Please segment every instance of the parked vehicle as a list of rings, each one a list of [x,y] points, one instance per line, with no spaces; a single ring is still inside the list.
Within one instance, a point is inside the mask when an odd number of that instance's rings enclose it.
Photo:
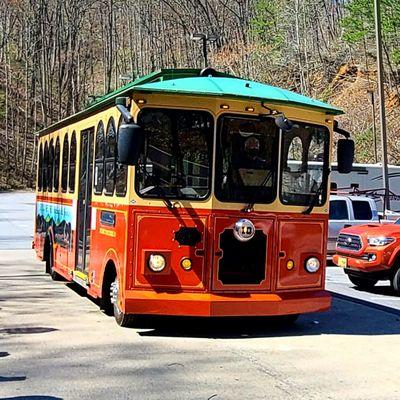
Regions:
[[[379,218],[375,201],[371,198],[360,196],[336,195],[330,195],[329,228],[327,248],[327,256],[330,260],[336,251],[336,242],[340,231],[344,228],[356,225],[360,225],[372,222],[379,222]]]
[[[331,182],[331,187],[342,188],[356,188],[361,191],[381,189],[384,187],[382,176],[382,164],[354,164],[351,172],[345,175],[338,173],[337,168],[334,162],[332,165]],[[400,194],[400,166],[392,165],[388,165],[388,174],[390,191],[398,195]],[[394,211],[400,211],[400,201],[397,199],[391,199],[390,209]],[[382,197],[377,196],[376,198],[378,211],[383,211],[382,202]]]
[[[354,226],[341,230],[337,240],[336,253],[333,257],[333,262],[337,265],[344,268],[344,270],[353,284],[361,288],[366,289],[372,288],[379,280],[390,280],[393,288],[400,295],[400,218],[393,224],[381,224],[373,223],[365,225]]]

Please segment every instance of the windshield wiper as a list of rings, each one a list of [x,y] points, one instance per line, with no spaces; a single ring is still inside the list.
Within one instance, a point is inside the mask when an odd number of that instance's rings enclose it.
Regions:
[[[150,179],[153,185],[151,186],[146,187],[139,192],[142,194],[144,194],[151,190],[155,189],[158,195],[164,203],[169,210],[175,209],[174,208],[174,206],[170,199],[167,196],[164,190],[160,185],[159,182],[160,180],[158,176],[153,176],[148,173],[145,166],[144,166],[143,171],[145,176],[149,179]]]
[[[242,210],[244,212],[248,213],[252,211],[254,211],[253,210],[255,203],[254,197],[253,195],[253,200],[246,205]],[[263,188],[261,187],[265,187],[265,186],[271,177],[273,172],[274,171],[269,171],[267,175],[258,187]]]
[[[329,167],[328,168],[324,170],[322,179],[321,183],[318,188],[308,207],[303,212],[302,210],[302,214],[307,215],[311,213],[315,206],[319,197],[322,193],[323,190],[326,185],[330,171]]]

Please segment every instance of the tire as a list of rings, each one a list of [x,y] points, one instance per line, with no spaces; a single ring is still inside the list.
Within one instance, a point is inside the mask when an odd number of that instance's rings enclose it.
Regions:
[[[54,266],[54,259],[53,246],[51,242],[49,242],[49,248],[48,255],[46,259],[46,272],[49,273],[52,279],[52,280],[57,281],[61,280],[61,276],[55,271]]]
[[[350,275],[348,275],[349,280],[353,283],[353,284],[361,289],[366,290],[372,289],[376,284],[378,280],[377,279],[361,278]]]
[[[400,268],[398,268],[391,279],[391,285],[397,296],[398,295],[399,297],[400,293]]]
[[[115,320],[119,326],[124,327],[131,327],[134,322],[134,315],[130,314],[126,314],[122,312],[119,308],[118,304],[119,296],[119,284],[118,279],[116,276],[114,280],[110,285],[110,300],[113,308],[113,312]]]

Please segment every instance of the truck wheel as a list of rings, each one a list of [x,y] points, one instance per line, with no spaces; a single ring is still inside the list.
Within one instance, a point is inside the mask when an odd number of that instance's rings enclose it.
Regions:
[[[348,276],[349,280],[356,286],[362,289],[366,290],[371,289],[374,287],[378,280],[375,279],[361,278],[349,275]]]
[[[400,268],[398,268],[396,272],[393,276],[391,280],[391,284],[393,289],[396,293],[398,295],[400,295]]]
[[[110,286],[110,296],[111,302],[113,306],[113,313],[116,321],[119,326],[124,327],[129,327],[133,325],[134,319],[134,315],[130,314],[126,314],[122,312],[119,308],[118,304],[119,294],[119,284],[118,279],[116,276],[115,279]]]

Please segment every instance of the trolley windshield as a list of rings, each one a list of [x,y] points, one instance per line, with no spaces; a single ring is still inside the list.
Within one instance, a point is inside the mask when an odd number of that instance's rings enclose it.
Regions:
[[[143,128],[145,132],[145,144],[141,154],[139,165],[136,169],[136,191],[141,197],[188,199],[200,199],[208,196],[211,189],[211,162],[212,156],[213,118],[208,112],[165,109],[149,109],[141,110],[137,121]]]
[[[273,118],[260,119],[235,116],[223,116],[219,121],[217,141],[216,176],[215,194],[220,201],[235,202],[270,203],[275,199],[276,193],[279,146],[279,131]]]

